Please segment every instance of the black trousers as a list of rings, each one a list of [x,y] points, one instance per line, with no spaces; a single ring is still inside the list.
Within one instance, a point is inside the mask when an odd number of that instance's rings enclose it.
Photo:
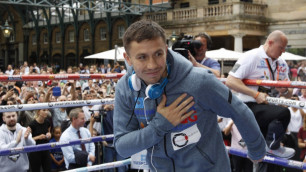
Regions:
[[[71,170],[69,169],[74,169],[84,167],[84,166],[74,163],[70,163],[68,169]]]
[[[271,149],[275,149],[279,148],[280,144],[281,141],[286,131],[288,125],[290,121],[290,111],[285,107],[273,105],[262,104],[258,104],[254,102],[249,102],[245,104],[251,109],[252,113],[253,112],[261,131],[263,135],[266,139],[267,144]]]
[[[43,170],[43,172],[50,172],[51,170],[51,159],[49,150],[45,151],[33,152],[29,153],[29,158],[31,170],[33,172],[40,172],[41,166]]]
[[[253,165],[252,161],[247,158],[242,157],[234,155],[232,155],[233,170],[231,171],[236,172],[253,172]]]

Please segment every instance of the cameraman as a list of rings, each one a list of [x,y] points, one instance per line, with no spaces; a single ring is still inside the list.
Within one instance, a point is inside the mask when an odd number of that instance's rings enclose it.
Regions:
[[[102,106],[102,110],[101,110],[95,111],[94,116],[90,118],[89,129],[93,137],[94,130],[94,126],[97,122],[98,121],[102,121],[102,126],[101,130],[96,130],[102,134],[100,135],[106,135],[113,134],[113,113],[114,105],[110,104],[108,104]],[[119,155],[114,147],[113,142],[114,141],[103,141],[103,147],[104,145],[103,154],[103,163],[105,163],[123,160],[126,159]],[[117,172],[124,172],[128,170],[128,166],[117,167]],[[113,172],[116,170],[112,169],[107,169],[103,171],[106,172]],[[95,113],[98,112],[99,111],[99,113]]]
[[[196,54],[194,58],[190,52],[188,52],[189,56],[188,57],[191,62],[192,62],[193,66],[198,67],[202,67],[206,69],[209,69],[216,77],[220,77],[220,64],[216,60],[206,57],[206,51],[211,47],[212,41],[209,35],[205,33],[198,33],[200,34],[196,35],[194,39],[200,41],[202,44],[202,46],[198,49],[195,48],[195,52]]]
[[[91,117],[91,116],[95,116],[99,117],[100,113],[99,114],[99,110],[103,108],[102,105],[90,105],[88,106],[83,106],[82,109],[84,111],[85,117],[85,122],[86,120],[85,127],[87,127],[89,130],[88,125],[90,121]],[[84,100],[92,100],[93,98],[93,92],[92,94],[89,90],[85,90],[84,93]],[[95,128],[99,133],[101,130],[101,120],[97,119],[95,123],[93,124],[93,128]]]

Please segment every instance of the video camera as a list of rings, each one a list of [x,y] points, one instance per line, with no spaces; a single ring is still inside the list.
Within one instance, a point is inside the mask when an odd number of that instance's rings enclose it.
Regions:
[[[195,56],[196,54],[195,49],[199,49],[202,45],[202,44],[199,40],[195,40],[191,39],[194,37],[190,36],[185,36],[183,39],[176,42],[172,45],[172,50],[177,52],[184,56],[187,60],[188,58],[188,49],[192,55]]]

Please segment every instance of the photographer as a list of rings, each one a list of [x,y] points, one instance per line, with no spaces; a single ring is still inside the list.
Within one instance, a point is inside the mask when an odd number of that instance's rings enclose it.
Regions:
[[[202,67],[206,69],[209,69],[216,77],[220,77],[220,64],[215,60],[208,57],[206,57],[206,51],[211,48],[212,41],[210,37],[210,36],[205,33],[198,33],[200,34],[196,35],[194,39],[200,41],[202,44],[202,46],[198,49],[195,48],[195,56],[193,56],[189,51],[188,56],[189,60],[192,62],[193,66],[198,67]]]
[[[94,111],[94,114],[90,121],[89,128],[90,131],[93,136],[94,125],[98,122],[96,121],[102,121],[102,126],[101,130],[96,130],[101,132],[102,135],[106,135],[113,134],[113,113],[114,105],[110,104],[107,105],[103,105],[100,110]],[[118,161],[125,159],[119,155],[114,147],[113,142],[114,141],[103,141],[104,150],[103,155],[103,163]],[[118,167],[117,170],[119,172],[123,172],[127,171],[128,167],[126,166],[121,166],[123,167]],[[114,172],[114,169],[107,169],[103,171],[106,172]]]
[[[82,109],[84,111],[85,117],[85,122],[86,120],[85,127],[89,128],[87,126],[91,118],[91,116],[99,116],[99,110],[102,109],[102,105],[91,105],[89,106],[83,106]],[[84,100],[92,100],[93,98],[93,94],[95,93],[91,93],[89,90],[85,90],[84,93]],[[93,128],[95,128],[99,133],[101,130],[101,120],[95,120],[97,121],[93,124]]]

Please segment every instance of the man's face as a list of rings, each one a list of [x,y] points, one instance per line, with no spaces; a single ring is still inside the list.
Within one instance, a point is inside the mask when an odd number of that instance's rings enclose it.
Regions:
[[[306,89],[301,89],[302,96],[305,98],[306,98]]]
[[[3,120],[6,124],[8,127],[12,127],[16,126],[17,120],[17,113],[15,112],[7,112],[3,113]]]
[[[195,38],[195,40],[199,40],[202,44],[202,45],[199,49],[195,49],[196,55],[197,57],[201,57],[201,59],[196,58],[198,59],[196,60],[202,60],[205,56],[207,49],[207,40],[203,37],[199,37]]]
[[[124,54],[125,59],[127,60],[128,64],[132,66],[137,76],[143,80],[146,84],[154,84],[158,82],[161,78],[166,76],[166,63],[167,47],[166,43],[161,39],[163,38],[157,38],[153,40],[145,40],[138,43],[135,41],[131,42],[130,46],[129,55],[125,53]]]
[[[60,96],[58,99],[58,101],[66,101],[66,97],[64,96]]]
[[[274,41],[270,40],[269,43],[269,52],[266,54],[274,60],[278,59],[282,54],[284,51],[285,53],[285,49],[287,45],[287,41],[286,39],[282,39],[282,41]]]
[[[83,127],[85,123],[85,116],[83,112],[80,112],[77,118],[74,118],[74,121],[73,121],[75,125],[73,125],[77,128]]]
[[[67,71],[68,74],[72,74],[72,69],[70,68],[68,68]]]
[[[90,68],[90,74],[94,74],[94,69],[92,68]]]
[[[85,100],[89,100],[93,99],[93,98],[92,94],[89,93],[85,95]]]

